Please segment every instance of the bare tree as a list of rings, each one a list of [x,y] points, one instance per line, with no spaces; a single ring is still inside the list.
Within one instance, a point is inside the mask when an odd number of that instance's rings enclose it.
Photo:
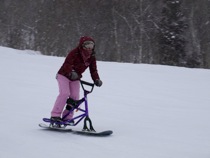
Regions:
[[[156,0],[104,0],[42,0],[23,0],[19,1],[9,0],[1,0],[0,10],[0,44],[4,46],[20,49],[29,49],[41,51],[43,54],[50,55],[65,56],[69,50],[77,46],[79,38],[84,35],[91,36],[96,40],[96,50],[98,60],[123,62],[142,63],[151,63],[160,64],[162,57],[160,54],[157,32],[160,32],[163,27],[159,23],[162,17],[161,12],[165,0],[158,1]],[[186,15],[187,23],[190,25],[186,31],[186,56],[179,58],[188,64],[184,66],[191,67],[201,67],[210,68],[210,36],[208,36],[210,32],[209,11],[210,5],[210,1],[205,0],[199,1],[184,0],[180,10]],[[170,0],[173,1],[181,1],[179,0]]]

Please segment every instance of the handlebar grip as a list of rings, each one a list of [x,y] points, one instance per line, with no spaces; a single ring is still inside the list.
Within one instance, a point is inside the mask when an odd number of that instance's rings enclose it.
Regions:
[[[94,83],[90,83],[82,80],[80,80],[81,84],[89,85],[90,86],[94,86]]]

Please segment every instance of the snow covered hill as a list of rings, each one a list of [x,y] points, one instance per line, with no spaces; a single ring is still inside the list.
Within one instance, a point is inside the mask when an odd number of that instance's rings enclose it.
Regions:
[[[55,79],[55,74],[65,59],[61,57],[53,57],[40,55],[40,53],[31,51],[23,51],[0,47],[0,85],[1,89],[0,94],[0,122],[1,126],[0,135],[0,158],[56,158],[60,157],[79,158],[131,158],[210,158],[210,70],[198,69],[193,69],[165,66],[141,64],[131,64],[108,62],[98,62],[98,67],[101,78],[105,84],[100,88],[96,87],[91,95],[89,95],[89,112],[95,129],[99,131],[109,129],[115,131],[111,137],[100,138],[74,135],[70,133],[62,133],[50,131],[46,131],[39,128],[38,124],[42,122],[42,117],[50,117],[50,112],[58,93],[57,83]],[[84,75],[83,80],[91,81],[88,70]],[[75,128],[82,129],[82,123]]]

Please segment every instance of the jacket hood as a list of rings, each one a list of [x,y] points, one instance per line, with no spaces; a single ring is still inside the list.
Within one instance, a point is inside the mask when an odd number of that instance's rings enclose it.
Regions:
[[[86,41],[93,41],[95,44],[95,40],[94,42],[93,38],[87,36],[83,36],[82,38],[81,36],[79,43],[79,47],[82,47],[82,44]]]

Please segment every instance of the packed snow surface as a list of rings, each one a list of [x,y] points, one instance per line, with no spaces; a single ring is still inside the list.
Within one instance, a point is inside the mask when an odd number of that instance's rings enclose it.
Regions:
[[[77,158],[179,158],[210,158],[210,70],[202,69],[195,69],[167,66],[140,64],[135,64],[108,62],[98,62],[98,71],[103,82],[103,86],[99,88],[95,87],[93,93],[88,95],[89,111],[94,127],[97,131],[109,130],[113,130],[113,134],[108,137],[91,137],[45,130],[42,129],[37,125],[42,122],[42,117],[50,117],[50,113],[58,93],[58,88],[55,76],[65,58],[45,56],[37,52],[17,50],[9,48],[0,47],[0,85],[1,89],[0,94],[0,122],[1,126],[0,135],[0,158],[58,158],[62,157]],[[83,80],[91,82],[89,71],[87,70],[83,75]],[[81,122],[75,129],[82,129],[83,123]],[[81,97],[84,95],[81,89]]]

